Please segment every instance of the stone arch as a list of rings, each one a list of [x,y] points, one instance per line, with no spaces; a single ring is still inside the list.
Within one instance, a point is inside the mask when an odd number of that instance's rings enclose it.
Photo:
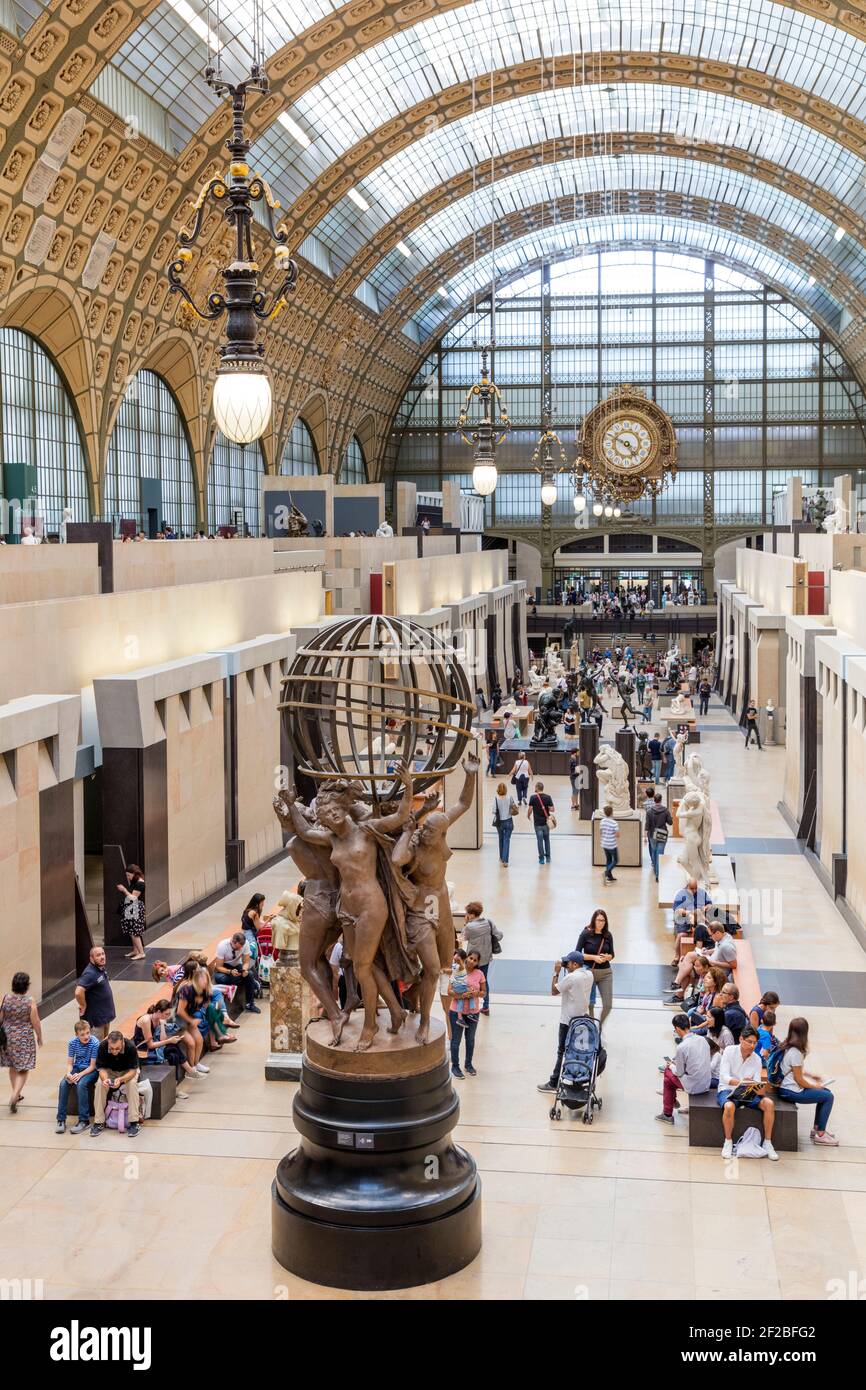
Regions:
[[[92,514],[96,514],[101,458],[99,443],[99,398],[95,385],[95,370],[91,343],[87,333],[81,298],[52,277],[39,277],[9,297],[0,315],[0,326],[20,329],[34,338],[53,360],[76,416],[87,466]]]
[[[279,472],[283,455],[292,427],[298,418],[302,419],[312,436],[316,451],[321,474],[332,472],[328,433],[328,399],[324,392],[318,391],[309,395],[300,409],[291,410],[287,404],[279,436],[279,446],[275,455],[275,471]]]

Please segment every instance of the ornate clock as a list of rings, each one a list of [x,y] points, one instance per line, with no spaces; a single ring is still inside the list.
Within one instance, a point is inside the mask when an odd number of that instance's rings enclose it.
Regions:
[[[583,474],[586,484],[593,490],[618,501],[632,502],[647,492],[656,496],[676,474],[677,445],[675,432],[670,416],[639,388],[623,384],[586,414],[581,432],[576,473]],[[579,476],[575,478],[576,485],[583,485]]]

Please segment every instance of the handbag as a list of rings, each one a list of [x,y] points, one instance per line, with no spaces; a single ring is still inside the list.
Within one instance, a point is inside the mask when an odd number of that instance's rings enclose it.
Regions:
[[[551,829],[556,829],[557,823],[555,815],[548,812],[545,803],[540,795],[536,794],[540,805],[544,813],[547,822]]]
[[[669,837],[669,832],[667,826],[658,826],[653,832],[653,838],[655,844],[662,845],[666,844]]]
[[[128,1115],[128,1103],[125,1099],[119,1100],[113,1098],[114,1092],[105,1104],[105,1127],[115,1129],[120,1133],[124,1133],[127,1127]]]
[[[492,929],[493,925],[491,922],[491,955],[498,955],[502,952],[501,940],[493,935],[493,931]]]

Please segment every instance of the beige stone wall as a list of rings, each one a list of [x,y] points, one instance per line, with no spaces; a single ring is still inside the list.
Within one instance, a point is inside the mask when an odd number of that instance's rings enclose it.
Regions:
[[[797,816],[801,796],[800,767],[801,720],[800,715],[800,686],[801,666],[797,642],[790,634],[787,638],[787,651],[785,663],[786,745],[782,801],[792,816]]]
[[[468,554],[448,555],[400,561],[397,571],[396,596],[396,612],[403,614],[416,614],[456,602],[464,597],[494,589],[507,581],[507,551],[473,551]]]
[[[832,856],[842,848],[842,681],[838,674],[822,665],[818,668],[821,676],[819,693],[822,703],[822,756],[821,779],[822,815],[820,861],[829,874],[832,870]]]
[[[277,707],[280,695],[281,672],[277,662],[237,675],[238,800],[238,835],[245,843],[246,867],[250,868],[278,851],[282,843],[281,830],[272,806],[277,768],[280,760],[280,719]]]
[[[866,572],[854,570],[832,572],[830,576],[830,601],[829,614],[834,626],[855,640],[866,646]]]
[[[34,602],[40,600],[98,594],[101,590],[96,544],[66,545],[44,544],[39,546],[0,545],[0,605]]]
[[[787,615],[805,611],[801,581],[804,576],[804,565],[790,556],[775,554],[743,547],[736,552],[737,585],[753,599],[773,614]]]
[[[172,695],[165,703],[170,912],[176,914],[226,883],[225,848],[223,690],[220,681],[209,685],[210,703],[203,687],[193,688],[186,696]]]
[[[36,678],[41,689],[53,692],[77,692],[98,677],[155,665],[236,643],[264,633],[282,632],[318,620],[324,604],[320,573],[301,571],[271,576],[71,599],[0,607],[0,651],[16,653],[16,660],[0,664],[0,703],[32,691]]]
[[[39,742],[24,744],[15,751],[15,783],[13,787],[5,758],[0,754],[0,901],[4,905],[0,917],[0,960],[3,969],[2,990],[7,991],[15,971],[24,970],[31,976],[31,992],[38,1000],[42,991],[41,956],[41,899],[38,772]]]
[[[866,693],[866,663],[852,660],[850,667],[858,667],[857,673],[850,669],[850,675],[861,687],[860,691],[849,685],[848,700],[847,761],[847,870],[845,898],[861,921],[866,921],[866,817],[863,813],[863,790],[866,785]]]
[[[751,695],[759,707],[765,705],[768,698],[777,706],[785,704],[784,692],[779,689],[779,633],[776,629],[759,628],[750,636],[751,646],[750,659]]]
[[[265,539],[197,540],[149,541],[138,543],[115,542],[113,547],[114,589],[116,593],[145,589],[271,575],[274,571],[273,542]]]

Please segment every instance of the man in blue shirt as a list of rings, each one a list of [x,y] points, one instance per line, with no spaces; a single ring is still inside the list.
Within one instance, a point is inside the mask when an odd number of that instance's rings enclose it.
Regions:
[[[93,1088],[97,1079],[96,1060],[99,1044],[87,1020],[79,1019],[75,1025],[75,1036],[68,1044],[68,1065],[66,1074],[59,1085],[56,1133],[65,1133],[70,1088],[75,1085],[78,1101],[78,1121],[72,1130],[73,1134],[81,1133],[89,1126]]]
[[[699,886],[696,879],[690,878],[687,883],[675,896],[673,904],[673,921],[675,933],[680,934],[691,931],[693,928],[702,927],[708,941],[709,933],[706,927],[705,914],[706,909],[712,906],[712,899],[705,889]]]

